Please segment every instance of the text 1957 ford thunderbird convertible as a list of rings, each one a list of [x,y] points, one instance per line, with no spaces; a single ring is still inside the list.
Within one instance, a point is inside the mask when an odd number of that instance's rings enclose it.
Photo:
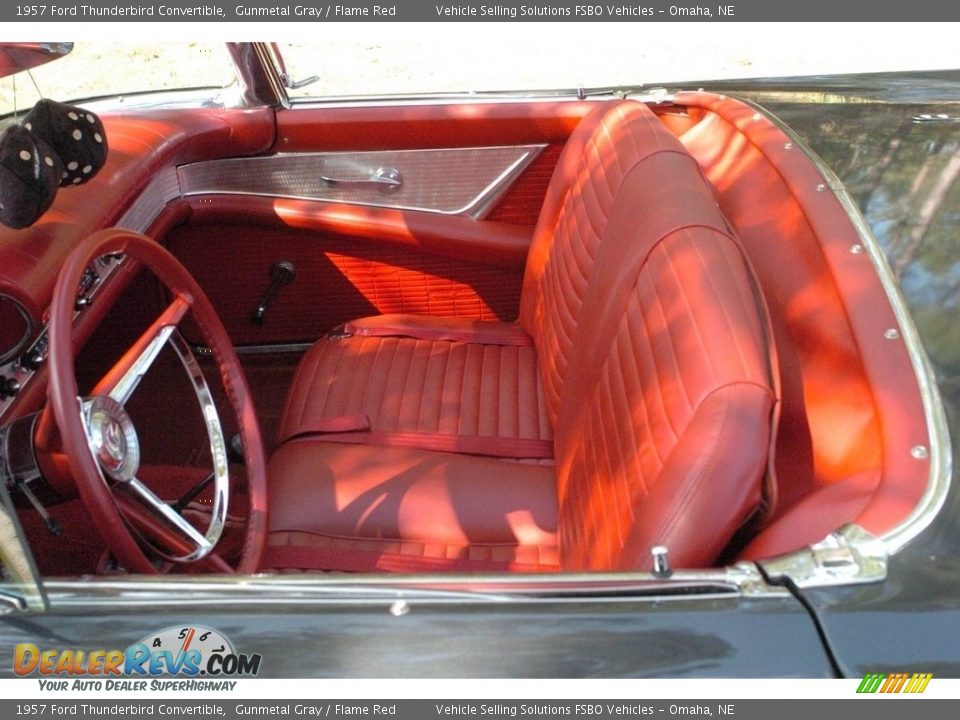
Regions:
[[[73,95],[5,111],[0,159],[0,408],[2,563],[0,657],[13,659],[15,647],[124,647],[165,627],[211,627],[262,658],[261,676],[840,676],[896,670],[960,676],[960,547],[948,417],[959,399],[960,96],[957,73],[720,82],[665,88],[298,100],[276,44],[228,44],[238,81],[226,89],[79,99]],[[56,44],[20,43],[0,48],[0,71],[29,89],[28,68],[70,49]],[[0,675],[30,676],[33,666],[0,658]]]

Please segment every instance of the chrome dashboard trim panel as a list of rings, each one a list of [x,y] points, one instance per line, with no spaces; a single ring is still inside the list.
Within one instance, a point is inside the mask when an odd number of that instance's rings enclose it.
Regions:
[[[181,196],[176,169],[172,167],[167,167],[160,171],[137,197],[116,223],[116,227],[127,229],[142,233],[146,233],[154,221],[161,213],[168,203]]]
[[[321,201],[466,216],[478,219],[485,217],[514,181],[547,146],[533,145],[356,152],[283,153],[271,156],[214,160],[185,165],[178,168],[179,190],[183,196],[210,194],[235,194]],[[382,193],[374,184],[330,183],[323,178],[363,178],[373,176],[381,168],[395,168],[403,178],[402,186],[389,193]]]

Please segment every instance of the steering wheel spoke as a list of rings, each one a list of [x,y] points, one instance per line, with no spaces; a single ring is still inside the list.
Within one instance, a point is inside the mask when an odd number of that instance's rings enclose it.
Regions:
[[[206,555],[212,550],[213,546],[210,540],[192,525],[188,520],[155,494],[150,488],[137,478],[133,478],[122,485],[131,491],[145,505],[164,519],[171,526],[185,536],[196,548],[191,557],[177,557],[178,560],[197,559]],[[166,556],[167,552],[159,551]]]
[[[127,402],[140,382],[157,358],[160,352],[192,305],[191,300],[179,295],[137,340],[92,390],[92,395],[106,395],[122,405]]]

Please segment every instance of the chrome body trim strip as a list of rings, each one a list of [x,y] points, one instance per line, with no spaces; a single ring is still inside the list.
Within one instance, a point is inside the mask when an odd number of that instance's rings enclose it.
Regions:
[[[745,99],[737,99],[761,114],[787,136],[795,149],[805,154],[825,181],[824,188],[834,194],[849,218],[871,262],[894,314],[918,384],[927,428],[930,463],[926,490],[917,505],[906,518],[878,537],[853,523],[845,525],[818,542],[790,553],[757,562],[772,581],[787,579],[798,588],[823,587],[878,582],[886,578],[889,557],[899,551],[931,525],[945,504],[952,480],[952,449],[945,411],[934,373],[903,295],[882,249],[856,203],[832,168],[790,127],[760,105]]]
[[[49,581],[45,585],[51,609],[69,609],[107,607],[142,608],[154,606],[168,607],[172,597],[181,607],[310,605],[347,602],[351,604],[392,604],[401,599],[425,604],[446,603],[564,602],[573,603],[615,601],[678,602],[716,598],[790,597],[787,589],[769,584],[753,563],[741,563],[731,568],[699,571],[677,571],[668,581],[646,573],[559,574],[550,576],[517,574],[483,575],[437,574],[415,576],[339,575],[320,573],[207,577],[198,576],[158,577],[151,576]]]

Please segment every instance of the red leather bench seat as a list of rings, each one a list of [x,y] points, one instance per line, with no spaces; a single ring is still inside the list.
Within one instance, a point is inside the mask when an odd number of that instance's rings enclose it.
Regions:
[[[531,245],[523,288],[517,325],[403,317],[368,318],[346,326],[352,336],[320,340],[306,356],[290,390],[281,434],[287,438],[270,459],[271,514],[266,567],[347,570],[601,570],[650,568],[650,546],[665,543],[676,566],[708,566],[761,504],[774,401],[764,327],[752,280],[740,250],[694,160],[643,104],[620,101],[601,104],[579,124],[561,154]],[[542,457],[552,446],[553,464],[508,463],[496,457]]]

